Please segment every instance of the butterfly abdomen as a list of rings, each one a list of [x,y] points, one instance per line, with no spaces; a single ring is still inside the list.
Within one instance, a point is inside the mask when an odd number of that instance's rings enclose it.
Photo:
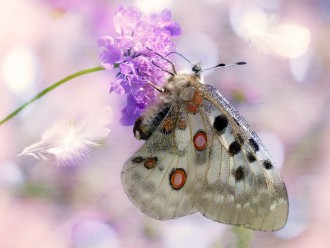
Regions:
[[[170,110],[170,106],[166,105],[158,109],[156,109],[152,108],[148,110],[146,110],[145,114],[139,117],[135,122],[133,129],[134,136],[138,139],[147,140],[159,125],[161,122],[165,117],[169,111]]]

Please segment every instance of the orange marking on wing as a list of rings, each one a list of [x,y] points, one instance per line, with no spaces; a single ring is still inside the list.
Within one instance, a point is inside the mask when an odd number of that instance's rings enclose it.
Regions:
[[[203,131],[198,131],[193,138],[193,141],[195,148],[197,151],[201,151],[205,149],[207,145],[207,136],[205,132]]]
[[[173,131],[174,127],[172,119],[168,118],[166,118],[163,123],[162,125],[162,129],[161,129],[163,133],[167,134]]]
[[[158,157],[149,157],[151,158],[146,158],[144,165],[147,169],[151,169],[155,167],[158,159],[156,158]]]
[[[189,102],[188,101],[187,106],[186,108],[188,112],[194,114],[198,113],[198,107],[195,103],[191,102]]]
[[[174,169],[170,175],[170,183],[173,188],[173,189],[177,190],[181,189],[184,185],[186,181],[187,177],[186,173],[183,169],[179,168],[178,169]]]
[[[194,94],[193,99],[194,100],[192,100],[194,104],[198,105],[202,105],[201,104],[203,100],[203,99],[202,95],[198,92],[196,91]]]
[[[177,124],[179,129],[181,130],[185,130],[187,126],[187,121],[184,119],[179,119]]]

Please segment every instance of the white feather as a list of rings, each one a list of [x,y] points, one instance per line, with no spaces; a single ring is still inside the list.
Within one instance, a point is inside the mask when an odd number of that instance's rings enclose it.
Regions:
[[[272,36],[269,32],[271,28],[274,24],[274,16],[267,15],[266,13],[261,10],[257,9],[253,9],[246,12],[242,15],[239,24],[238,29],[238,33],[241,37],[247,41],[258,50],[264,52],[269,52],[272,50],[269,46],[269,40]]]
[[[80,120],[67,119],[58,121],[51,125],[44,133],[40,141],[25,148],[22,153],[17,156],[26,155],[30,155],[39,160],[47,160],[51,157],[55,158],[57,165],[63,166],[70,165],[76,165],[86,157],[89,156],[92,151],[103,142],[104,138],[109,134],[110,130],[104,126],[108,125],[112,120],[112,109],[108,106],[90,114],[84,118]]]
[[[245,12],[242,16],[239,23],[238,30],[237,29],[239,35],[259,51],[267,53],[270,52],[284,57],[293,58],[303,55],[308,49],[310,42],[310,31],[306,28],[302,26],[287,23],[277,24],[275,20],[277,18],[273,15],[269,15],[259,9],[256,9]]]

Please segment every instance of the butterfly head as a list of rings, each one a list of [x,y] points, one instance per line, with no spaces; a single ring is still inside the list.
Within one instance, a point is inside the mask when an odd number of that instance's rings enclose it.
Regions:
[[[200,75],[202,71],[201,63],[197,63],[193,65],[192,70],[196,75]]]

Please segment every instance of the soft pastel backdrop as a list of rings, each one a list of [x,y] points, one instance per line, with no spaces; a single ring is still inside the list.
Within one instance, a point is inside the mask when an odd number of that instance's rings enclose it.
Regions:
[[[174,20],[180,23],[183,34],[175,40],[178,50],[191,60],[201,61],[205,67],[244,60],[248,65],[209,72],[205,78],[208,83],[217,87],[241,112],[269,149],[279,167],[288,190],[290,205],[289,219],[285,228],[275,233],[249,232],[211,221],[198,214],[165,222],[154,220],[141,213],[128,199],[121,186],[120,171],[125,161],[143,142],[133,139],[132,128],[119,125],[120,111],[125,105],[125,97],[109,93],[109,84],[117,73],[107,71],[99,72],[79,78],[57,89],[27,108],[16,117],[0,127],[0,248],[39,247],[56,248],[159,247],[328,247],[330,240],[330,199],[327,191],[330,187],[330,99],[329,72],[330,0],[237,0],[233,1],[215,0],[196,1],[152,0],[119,1],[113,0],[0,0],[0,118],[4,117],[38,92],[52,83],[75,71],[99,65],[98,57],[100,50],[95,43],[100,36],[113,34],[112,15],[120,4],[135,6],[146,12],[159,12],[165,8],[171,9]],[[111,131],[104,144],[92,156],[76,167],[56,167],[52,161],[38,161],[28,156],[16,157],[24,148],[39,140],[43,131],[56,120],[69,116],[80,117],[105,105],[111,105],[114,117],[109,127]],[[288,50],[275,45],[274,52],[266,53],[245,41],[237,30],[237,19],[251,8],[258,8],[268,13],[276,15],[275,21],[284,25],[293,24],[310,34],[300,39],[300,33],[291,33],[290,41],[295,45]],[[189,69],[189,65],[177,60],[178,67]],[[291,55],[293,47],[298,48],[298,56]]]

